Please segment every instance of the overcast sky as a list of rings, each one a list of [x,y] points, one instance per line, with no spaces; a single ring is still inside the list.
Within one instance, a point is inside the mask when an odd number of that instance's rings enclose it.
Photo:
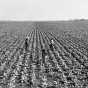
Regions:
[[[76,19],[83,18],[88,19],[88,0],[0,0],[0,20],[63,20]]]

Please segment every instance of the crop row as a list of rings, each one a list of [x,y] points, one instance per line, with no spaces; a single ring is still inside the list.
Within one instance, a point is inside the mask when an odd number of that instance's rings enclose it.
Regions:
[[[12,38],[8,36],[8,38],[7,40],[1,36],[0,39],[1,39],[0,46],[1,49],[0,54],[0,86],[2,86],[2,88],[20,88],[18,87],[25,88],[86,88],[88,83],[88,72],[87,74],[88,68],[88,57],[79,47],[79,45],[71,40],[70,40],[63,38],[58,38],[54,33],[46,32],[42,32],[36,29],[35,28],[32,32],[28,33],[25,37],[19,38],[19,36],[16,40],[16,38]],[[81,87],[82,86],[84,87]]]

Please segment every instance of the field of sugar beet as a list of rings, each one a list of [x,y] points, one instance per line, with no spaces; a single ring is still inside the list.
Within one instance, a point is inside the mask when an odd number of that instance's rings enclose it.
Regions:
[[[73,25],[72,22],[19,22],[21,23],[17,22],[1,22],[0,25],[1,30],[0,31],[1,32],[0,35],[0,88],[88,88],[88,51],[87,34],[84,33],[87,33],[87,22],[82,22],[77,24],[74,20]],[[86,25],[86,29],[82,30],[84,26],[80,25],[81,26],[79,30],[77,29],[77,25],[80,24]],[[82,34],[79,36],[78,32]],[[72,29],[73,26],[73,31]],[[69,29],[64,29],[67,28]],[[68,27],[67,25],[68,23]],[[82,33],[83,31],[83,35]]]

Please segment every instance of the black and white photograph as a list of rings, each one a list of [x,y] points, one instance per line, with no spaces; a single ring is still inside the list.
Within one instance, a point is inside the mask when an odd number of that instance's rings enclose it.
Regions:
[[[88,88],[88,0],[0,0],[0,88]]]

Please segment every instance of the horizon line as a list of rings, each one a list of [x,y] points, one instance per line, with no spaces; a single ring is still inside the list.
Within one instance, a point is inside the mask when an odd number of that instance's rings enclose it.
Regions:
[[[46,22],[53,21],[84,21],[88,20],[88,19],[80,18],[82,19],[72,19],[60,20],[51,20],[53,19],[49,20],[12,20],[14,19],[10,20],[0,20],[0,22],[3,21],[7,21],[5,22],[9,21],[7,22],[13,21],[17,22],[22,21],[32,22],[43,21],[48,21]]]

